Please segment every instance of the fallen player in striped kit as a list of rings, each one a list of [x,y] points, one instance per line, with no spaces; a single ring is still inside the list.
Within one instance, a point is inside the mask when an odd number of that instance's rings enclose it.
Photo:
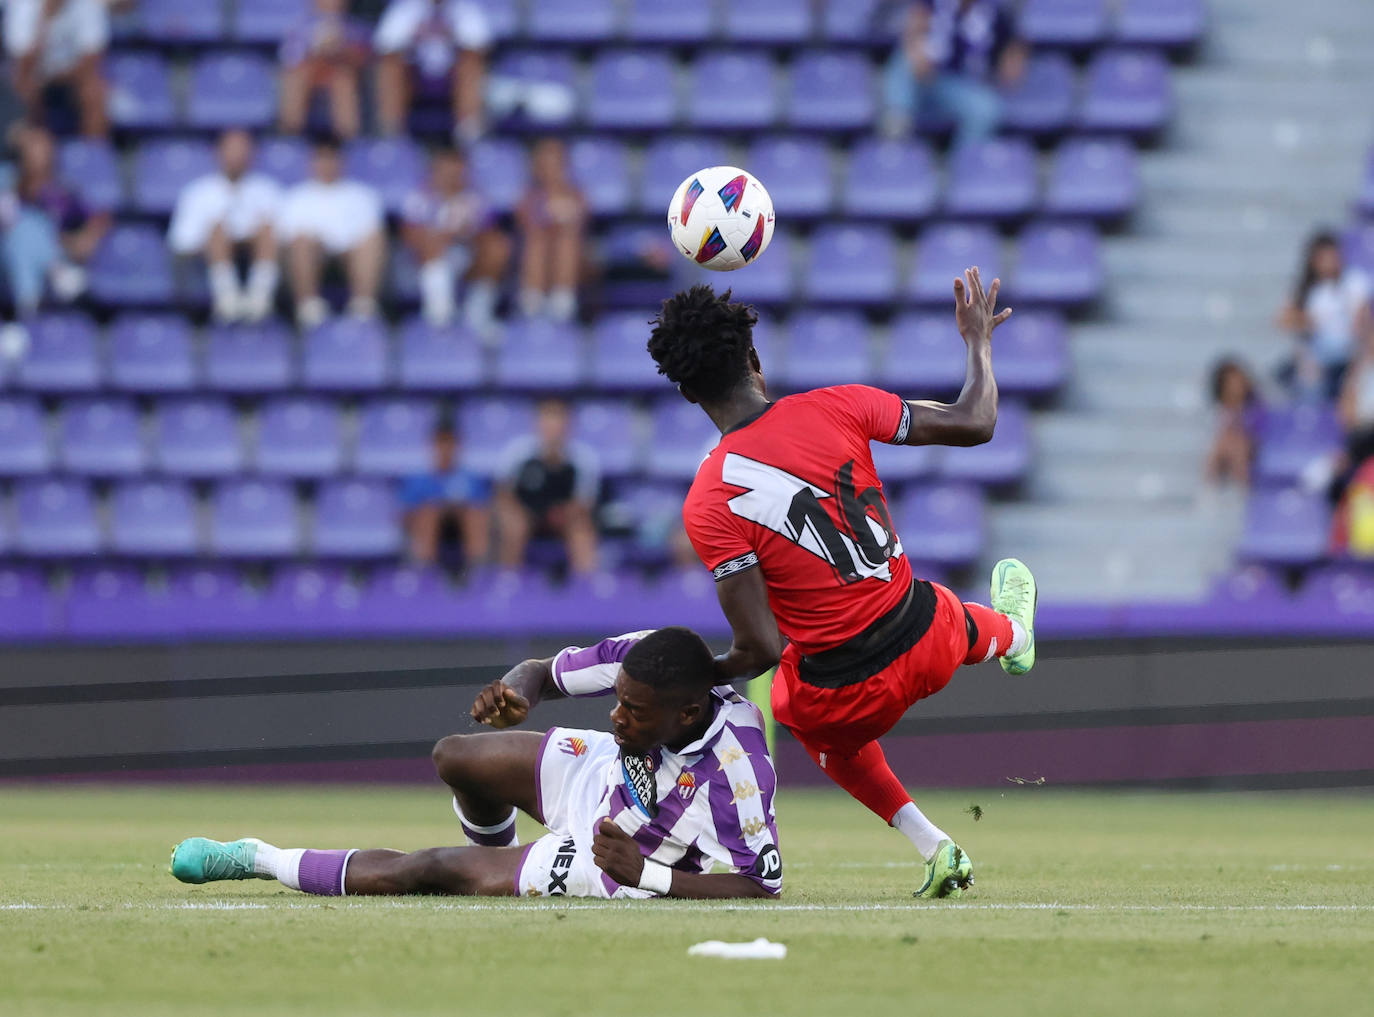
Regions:
[[[195,836],[178,844],[172,855],[172,875],[186,883],[253,878],[275,879],[292,888],[319,895],[446,894],[516,896],[735,898],[778,896],[782,883],[773,802],[775,775],[759,710],[726,686],[716,686],[715,658],[700,636],[688,629],[675,627],[609,638],[587,648],[568,647],[549,659],[524,661],[480,693],[471,711],[474,719],[500,729],[520,724],[541,699],[615,694],[617,702],[610,714],[613,733],[555,727],[542,734],[515,731],[445,737],[433,752],[439,775],[450,787],[469,845],[416,851],[280,849],[253,837],[225,843]],[[516,843],[516,808],[544,824],[550,832],[524,847]]]

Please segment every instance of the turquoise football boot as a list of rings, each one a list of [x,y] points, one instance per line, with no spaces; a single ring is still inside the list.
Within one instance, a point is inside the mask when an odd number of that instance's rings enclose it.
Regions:
[[[957,898],[974,883],[971,860],[966,853],[948,838],[940,842],[933,857],[925,864],[925,882],[912,896],[919,898]]]
[[[182,841],[173,849],[170,865],[171,874],[181,882],[195,884],[226,880],[239,880],[255,878],[272,879],[271,875],[260,875],[254,871],[254,862],[261,840],[247,838],[229,842],[221,842],[201,837],[194,837]]]
[[[1024,675],[1032,669],[1036,658],[1034,625],[1038,593],[1033,575],[1025,564],[1013,557],[998,561],[992,572],[990,597],[993,609],[1015,619],[1023,626],[1027,636],[1027,646],[1019,654],[1001,656],[1000,663],[1003,670],[1011,675]]]

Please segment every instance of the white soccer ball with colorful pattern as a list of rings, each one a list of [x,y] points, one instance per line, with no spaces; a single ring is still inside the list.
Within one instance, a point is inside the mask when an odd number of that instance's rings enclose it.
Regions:
[[[712,271],[734,271],[756,260],[766,249],[773,235],[775,218],[772,202],[765,188],[754,176],[737,167],[716,166],[704,169],[687,177],[678,188],[668,209],[668,225],[673,243],[684,256]]]

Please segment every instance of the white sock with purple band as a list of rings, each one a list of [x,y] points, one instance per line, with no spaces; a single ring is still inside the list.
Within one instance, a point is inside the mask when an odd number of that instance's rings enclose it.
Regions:
[[[465,816],[455,796],[453,800],[453,809],[470,844],[478,846],[503,847],[517,846],[519,842],[516,831],[517,810],[512,807],[508,816],[499,823],[491,826],[480,826],[471,821]]]
[[[941,840],[949,839],[947,834],[932,824],[916,806],[913,802],[909,802],[900,808],[890,821],[890,825],[909,838],[924,858],[928,860],[934,855]]]
[[[289,888],[316,895],[343,896],[348,860],[356,849],[339,850],[282,849],[260,842],[254,860],[254,871],[260,875],[271,876]]]

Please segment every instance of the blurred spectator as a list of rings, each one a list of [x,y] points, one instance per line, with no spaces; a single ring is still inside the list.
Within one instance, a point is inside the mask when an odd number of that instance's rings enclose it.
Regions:
[[[1337,237],[1327,232],[1319,232],[1309,239],[1299,280],[1291,299],[1278,315],[1279,326],[1295,334],[1298,343],[1293,359],[1281,372],[1281,377],[1291,389],[1300,395],[1317,398],[1334,398],[1341,390],[1342,379],[1360,331],[1370,327],[1370,308],[1371,286],[1369,277],[1358,268],[1346,267]]]
[[[432,564],[438,560],[442,538],[447,527],[455,529],[463,551],[464,564],[469,567],[486,562],[490,552],[489,483],[486,478],[461,465],[458,436],[451,425],[444,423],[436,427],[432,435],[433,466],[429,472],[408,477],[402,482],[400,498],[405,510],[404,522],[411,559],[420,564]]]
[[[76,193],[57,181],[54,175],[55,150],[53,136],[44,128],[27,126],[17,131],[18,174],[13,193],[6,202],[3,242],[3,258],[18,317],[24,318],[36,312],[48,287],[56,298],[65,302],[77,298],[85,289],[86,275],[82,265],[88,261],[110,227],[112,218],[108,211],[88,209]]]
[[[1263,409],[1257,397],[1254,381],[1244,365],[1233,359],[1224,359],[1214,367],[1211,380],[1212,397],[1218,413],[1216,431],[1206,462],[1206,479],[1213,484],[1232,483],[1241,487],[1248,486]]]
[[[458,151],[444,150],[432,157],[430,184],[407,197],[402,208],[402,237],[420,265],[419,280],[423,315],[436,326],[449,323],[454,315],[456,281],[461,278],[467,281],[463,315],[468,325],[482,335],[492,334],[499,284],[510,258],[510,241],[495,225],[494,217],[482,196],[468,184],[466,163]]]
[[[179,194],[167,236],[170,248],[179,256],[200,256],[206,260],[214,316],[222,321],[260,321],[271,312],[279,277],[275,223],[282,201],[281,187],[270,177],[251,170],[254,152],[252,139],[246,131],[236,129],[223,132],[218,143],[219,171],[201,177],[187,184]],[[251,263],[245,287],[241,287],[236,259],[242,253]]]
[[[600,466],[593,449],[570,439],[571,417],[567,403],[552,398],[539,403],[535,434],[514,439],[503,452],[496,497],[500,563],[508,568],[522,565],[530,538],[549,535],[563,540],[572,572],[582,575],[595,571],[597,560],[597,536],[592,515],[600,490]]]
[[[298,321],[303,328],[317,325],[328,316],[328,306],[319,293],[326,257],[341,259],[349,290],[348,313],[364,318],[376,315],[377,299],[386,253],[383,212],[380,198],[372,188],[360,182],[341,179],[342,163],[338,146],[331,142],[317,143],[312,162],[312,178],[293,187],[286,193],[278,226],[287,250],[288,271]]]
[[[491,42],[491,30],[482,8],[469,0],[392,0],[382,15],[372,42],[380,57],[376,75],[378,124],[381,132],[390,135],[404,133],[414,91],[429,93],[445,90],[451,98],[455,142],[470,142],[482,134],[486,68],[486,51]]]
[[[1330,465],[1328,494],[1332,503],[1340,503],[1354,478],[1374,456],[1374,328],[1362,332],[1360,348],[1345,374],[1338,404],[1338,414],[1345,433],[1345,447]]]
[[[284,133],[298,134],[304,131],[312,98],[321,91],[327,96],[331,126],[336,136],[342,139],[352,139],[361,132],[359,77],[369,55],[369,28],[362,20],[349,17],[347,0],[314,0],[314,9],[288,31],[280,48],[280,128]]]
[[[88,137],[103,137],[109,133],[106,109],[106,85],[100,64],[111,34],[106,0],[7,0],[4,13],[4,32],[7,51],[13,62],[15,85],[31,122],[42,123],[41,103],[45,86],[57,82],[70,84],[74,90],[82,134]]]
[[[582,257],[585,241],[586,206],[583,196],[567,172],[565,147],[560,140],[545,137],[535,145],[531,158],[531,184],[516,209],[516,221],[520,232],[521,254],[519,303],[522,314],[533,317],[544,314],[556,321],[569,321],[577,312],[576,288],[582,274]]]
[[[887,65],[884,83],[884,130],[891,135],[909,134],[917,117],[923,114],[951,118],[955,125],[954,144],[962,145],[994,135],[1000,123],[1002,106],[997,86],[1012,84],[1024,74],[1028,47],[1014,36],[1013,18],[1001,0],[917,0],[909,4],[902,22],[901,37]]]

